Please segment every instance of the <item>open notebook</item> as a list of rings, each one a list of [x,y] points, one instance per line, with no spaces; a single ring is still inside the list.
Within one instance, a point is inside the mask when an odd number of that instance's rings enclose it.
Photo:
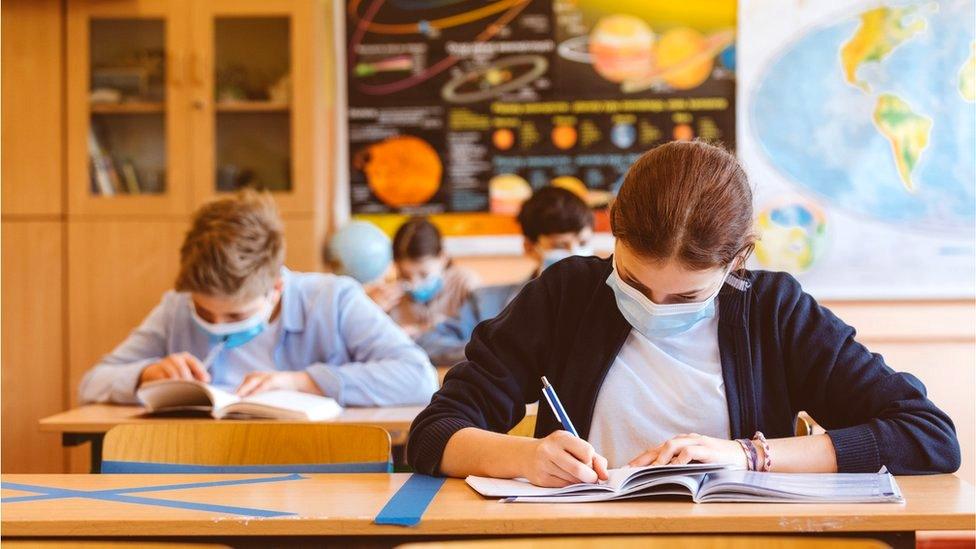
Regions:
[[[503,498],[504,502],[592,502],[665,495],[690,497],[695,503],[718,502],[842,503],[904,502],[894,478],[887,472],[864,474],[824,474],[758,473],[719,465],[689,464],[681,465],[610,469],[608,480],[595,484],[576,484],[561,488],[545,488],[536,486],[523,479],[497,479],[473,476],[467,477],[466,482],[483,496]]]
[[[209,412],[215,419],[234,418],[253,418],[319,421],[332,418],[340,414],[342,409],[334,399],[295,391],[277,390],[267,391],[243,398],[224,390],[198,381],[184,380],[161,380],[143,385],[137,392],[137,396],[150,413],[195,412]]]

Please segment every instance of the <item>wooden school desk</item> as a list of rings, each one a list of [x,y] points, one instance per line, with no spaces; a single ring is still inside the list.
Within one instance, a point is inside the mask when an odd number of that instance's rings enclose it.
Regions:
[[[63,446],[77,446],[91,441],[91,467],[94,474],[100,470],[104,434],[114,426],[122,424],[163,422],[174,418],[146,416],[144,408],[137,406],[129,406],[94,404],[79,407],[41,419],[39,423],[41,431],[61,433]],[[423,407],[421,406],[370,408],[345,408],[339,416],[327,421],[341,423],[373,425],[389,431],[393,445],[401,445],[405,443],[410,424]],[[218,421],[206,417],[188,418],[184,416],[177,418],[182,421]]]
[[[99,472],[102,454],[102,440],[106,432],[116,425],[124,424],[167,421],[168,417],[148,417],[143,407],[99,404],[83,406],[44,418],[39,421],[41,431],[60,433],[63,446],[77,446],[91,441],[91,469],[93,473]],[[399,446],[405,444],[410,425],[414,419],[424,407],[419,406],[368,408],[345,408],[339,416],[327,421],[342,423],[371,425],[381,427],[390,433],[392,445]],[[527,407],[527,415],[535,415],[538,406],[535,402]],[[197,421],[218,421],[204,417],[193,419]],[[179,420],[188,420],[185,416]]]
[[[579,504],[506,504],[478,495],[459,479],[447,479],[415,527],[373,525],[372,520],[410,475],[396,472],[391,474],[137,475],[3,475],[0,532],[6,540],[12,537],[178,537],[199,536],[212,541],[237,537],[274,536],[280,541],[315,538],[341,538],[390,542],[430,537],[668,533],[700,534],[711,533],[823,533],[833,535],[867,534],[896,544],[913,543],[915,530],[972,530],[976,519],[974,487],[952,475],[898,477],[906,504],[696,504],[683,500],[641,500]],[[102,490],[91,498],[68,490],[89,491]],[[132,490],[152,486],[168,486],[167,490]],[[45,488],[61,489],[45,496]],[[189,502],[198,508],[182,508]],[[186,482],[199,485],[181,488]],[[221,487],[207,484],[222,481]]]

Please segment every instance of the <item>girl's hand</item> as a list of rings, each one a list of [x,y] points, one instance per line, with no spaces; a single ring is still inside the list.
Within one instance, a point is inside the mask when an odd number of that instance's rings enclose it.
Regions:
[[[678,435],[654,448],[648,450],[633,459],[628,465],[634,467],[650,465],[686,464],[692,461],[714,464],[729,464],[746,467],[746,457],[742,447],[735,440],[724,440],[692,433]]]
[[[562,487],[578,483],[594,483],[608,478],[607,469],[607,460],[595,452],[594,448],[587,442],[565,431],[556,431],[542,439],[534,440],[523,459],[522,476],[537,486],[550,487]]]
[[[252,372],[246,375],[244,379],[235,392],[242,397],[276,389],[291,390],[321,395],[323,394],[307,372],[286,372],[276,371],[274,372]]]
[[[396,283],[379,282],[367,286],[363,289],[370,298],[387,313],[393,310],[403,298],[405,293],[401,286]]]

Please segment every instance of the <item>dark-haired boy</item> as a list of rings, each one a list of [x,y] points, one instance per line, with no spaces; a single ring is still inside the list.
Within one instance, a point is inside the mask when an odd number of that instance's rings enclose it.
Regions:
[[[474,291],[460,309],[457,317],[443,321],[417,339],[417,343],[425,350],[436,365],[450,365],[464,359],[464,349],[474,329],[480,322],[497,316],[529,280],[539,275],[544,269],[560,260],[573,255],[593,255],[588,245],[593,233],[593,214],[589,207],[574,193],[558,187],[546,187],[539,190],[523,204],[517,218],[523,235],[523,247],[525,255],[533,260],[536,266],[530,279],[511,284],[482,287]]]

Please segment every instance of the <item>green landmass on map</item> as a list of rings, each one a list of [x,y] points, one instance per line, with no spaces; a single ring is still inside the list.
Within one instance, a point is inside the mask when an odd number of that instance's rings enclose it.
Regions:
[[[873,123],[890,143],[899,175],[905,188],[911,193],[917,189],[911,175],[929,142],[933,121],[925,116],[915,113],[905,101],[893,94],[883,94],[878,97],[873,114]]]
[[[857,71],[862,65],[872,62],[879,63],[901,44],[926,28],[926,23],[924,19],[914,17],[920,6],[908,6],[901,8],[880,7],[863,12],[860,16],[861,23],[855,33],[842,47],[840,51],[841,63],[846,81],[866,92],[870,91],[868,83],[857,78]]]

